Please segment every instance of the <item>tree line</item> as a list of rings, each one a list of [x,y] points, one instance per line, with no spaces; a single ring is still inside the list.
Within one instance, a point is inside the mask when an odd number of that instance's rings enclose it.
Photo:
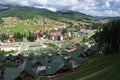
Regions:
[[[15,38],[15,41],[18,42],[22,42],[24,37],[26,37],[28,41],[31,41],[32,42],[36,40],[36,35],[34,33],[30,33],[30,31],[28,35],[24,34],[19,33],[21,32],[16,32],[14,33],[13,34],[13,38]],[[3,43],[5,40],[9,40],[10,39],[10,35],[8,34],[2,34],[0,37],[0,39]]]
[[[107,55],[116,53],[120,53],[120,20],[113,20],[115,21],[110,21],[110,22],[104,25],[103,24],[103,29],[101,29],[97,32],[95,33],[97,34],[93,35],[93,37],[97,43],[99,47],[99,52],[102,52]]]

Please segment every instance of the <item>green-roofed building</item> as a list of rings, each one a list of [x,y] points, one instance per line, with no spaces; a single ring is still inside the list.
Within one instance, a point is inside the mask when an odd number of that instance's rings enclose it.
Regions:
[[[34,58],[31,62],[34,68],[35,68],[45,65],[43,64],[42,63],[39,59],[35,58]]]
[[[86,53],[85,52],[84,49],[80,46],[78,46],[77,49],[71,52],[70,51],[70,55],[72,59],[72,60],[76,61],[79,65],[80,64],[84,62],[86,62],[87,58],[82,56]]]
[[[98,53],[98,45],[94,44],[96,45],[92,45],[88,50],[87,48],[86,52],[88,55],[92,55],[96,53]]]
[[[98,45],[94,45],[89,48],[91,51],[97,52],[98,50]]]
[[[15,56],[14,57],[14,62],[17,63],[23,63],[23,62],[25,58],[23,55],[19,54]]]
[[[0,56],[0,62],[4,62],[5,58],[5,56],[1,55]]]
[[[58,72],[56,71],[59,71],[64,65],[64,63],[61,57],[62,56],[59,56],[53,53],[54,54],[44,54],[40,57],[39,61],[40,61],[42,65],[37,68],[37,71],[39,75],[53,75],[54,74]]]
[[[22,64],[17,68],[7,68],[6,71],[4,78],[4,80],[27,80],[25,79],[30,80],[34,80],[34,79],[36,76],[36,71],[33,67],[32,69],[32,65],[29,61],[25,60],[27,61],[23,61],[25,62]]]
[[[28,61],[32,61],[35,57],[36,56],[32,53],[31,53],[26,57],[30,60]]]
[[[14,56],[11,54],[7,55],[9,56],[2,56],[1,54],[0,59],[0,61],[2,62],[11,63],[9,62],[22,63],[24,61],[25,57],[20,54],[19,54],[15,56]]]
[[[71,57],[74,58],[81,56],[80,55],[85,53],[83,48],[80,46],[79,45],[76,49],[76,50],[70,52]]]
[[[79,64],[69,56],[62,56],[62,58],[66,67],[70,70],[72,70],[77,67],[78,67]]]
[[[46,75],[52,75],[56,73],[63,67],[64,67],[64,63],[61,57],[59,56],[58,55],[55,59],[50,62],[48,62],[48,64],[46,66]]]
[[[14,58],[16,57],[11,54],[7,55],[9,56],[5,56],[4,61],[5,62],[7,63],[14,62]]]
[[[41,55],[40,59],[39,59],[41,63],[45,65],[54,60],[57,56],[57,54],[55,53],[43,53],[45,54]]]

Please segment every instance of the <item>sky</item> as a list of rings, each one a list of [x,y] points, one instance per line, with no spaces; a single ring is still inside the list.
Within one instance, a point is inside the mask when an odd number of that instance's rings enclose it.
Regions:
[[[10,3],[17,4],[25,6],[28,6],[40,8],[44,8],[48,9],[52,11],[57,11],[63,9],[69,9],[75,11],[76,11],[87,14],[87,15],[96,16],[107,16],[111,17],[120,16],[120,0],[0,0],[0,2],[5,2]]]

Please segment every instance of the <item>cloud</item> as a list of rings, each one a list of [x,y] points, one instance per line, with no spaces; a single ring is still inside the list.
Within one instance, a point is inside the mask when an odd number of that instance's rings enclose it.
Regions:
[[[51,11],[56,12],[57,11],[56,8],[52,7],[42,6],[34,6],[37,8],[42,8],[47,9]]]
[[[107,8],[111,7],[110,6],[109,2],[105,2],[105,7]]]
[[[26,6],[31,6],[42,5],[46,5],[47,4],[47,0],[1,0],[1,2],[3,2],[14,3]]]
[[[73,6],[79,3],[79,1],[77,0],[48,0],[48,4],[56,6]]]
[[[113,7],[118,9],[119,7],[120,9],[120,1],[118,0],[115,1],[117,2],[113,2]]]
[[[55,8],[51,7],[47,7],[47,9],[53,11],[53,12],[57,11]]]
[[[0,2],[3,2],[14,3],[26,6],[30,6],[40,8],[45,8],[50,10],[55,11],[65,8],[80,12],[90,15],[95,16],[120,16],[120,0],[1,0]]]

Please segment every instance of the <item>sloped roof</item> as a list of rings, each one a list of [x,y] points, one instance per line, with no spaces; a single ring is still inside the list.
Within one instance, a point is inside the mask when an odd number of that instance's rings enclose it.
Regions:
[[[43,64],[42,63],[39,59],[35,58],[30,62],[33,64],[40,63],[38,64],[45,65]]]
[[[0,61],[4,61],[5,57],[6,56],[0,55]]]
[[[94,45],[90,47],[89,50],[96,51],[97,53],[98,49],[98,45]]]
[[[14,56],[11,54],[10,54],[6,57],[10,59],[10,60],[14,60],[15,56]]]
[[[23,62],[25,58],[23,55],[19,54],[15,56],[14,55],[14,59],[18,58],[22,60]]]
[[[78,57],[74,59],[78,64],[80,64],[87,61],[87,58]]]
[[[71,52],[70,53],[71,58],[77,62],[79,64],[80,64],[86,61],[88,59],[86,58],[82,58],[80,55],[85,53],[84,49],[80,46],[77,46],[79,47],[75,50]]]
[[[32,53],[31,52],[28,56],[28,58],[34,59],[35,57],[36,56]]]
[[[36,75],[35,71],[32,67],[31,63],[30,62],[26,60],[26,62],[25,60],[23,64],[22,64],[17,68],[7,68],[6,71],[5,76],[5,80],[15,80],[21,73],[22,72],[24,71],[28,73],[32,76],[35,77]]]
[[[62,60],[63,59],[65,65],[68,69],[73,70],[73,66],[71,62],[70,63],[69,59],[65,59],[63,56]]]
[[[24,56],[23,56],[20,54],[19,54],[15,56],[14,56],[11,54],[7,55],[9,56],[4,56],[0,55],[0,61],[3,61],[8,58],[9,59],[12,61],[16,59],[17,57],[21,59],[23,62],[24,60]]]
[[[48,57],[44,55],[45,56],[43,56],[38,60],[44,65],[46,65],[48,62]]]
[[[50,54],[47,55],[47,56],[49,60],[54,61],[52,60],[56,59],[57,55],[54,53]]]
[[[85,53],[83,48],[81,46],[77,46],[79,47],[75,50],[70,52],[70,54],[73,59],[79,57],[81,55],[79,54],[84,54]]]
[[[65,57],[63,54],[62,58],[66,67],[71,70],[72,70],[78,66],[78,63],[74,60],[76,59],[71,59],[73,58],[69,55],[65,55]]]
[[[59,56],[57,57],[51,62],[46,65],[46,74],[51,75],[49,74],[54,74],[61,69],[64,65],[64,63],[61,57]]]
[[[20,74],[20,70],[17,70],[17,68],[7,68],[6,71],[4,78],[4,80],[15,80],[16,77]]]
[[[25,62],[19,66],[18,69],[22,70],[20,71],[25,71],[32,75],[33,76],[35,76],[35,70],[34,72],[32,66],[31,62],[30,62],[26,60],[27,61],[23,61]]]
[[[58,56],[54,53],[50,54],[44,53],[39,60],[41,63],[45,65],[48,64],[49,61],[52,61]]]

